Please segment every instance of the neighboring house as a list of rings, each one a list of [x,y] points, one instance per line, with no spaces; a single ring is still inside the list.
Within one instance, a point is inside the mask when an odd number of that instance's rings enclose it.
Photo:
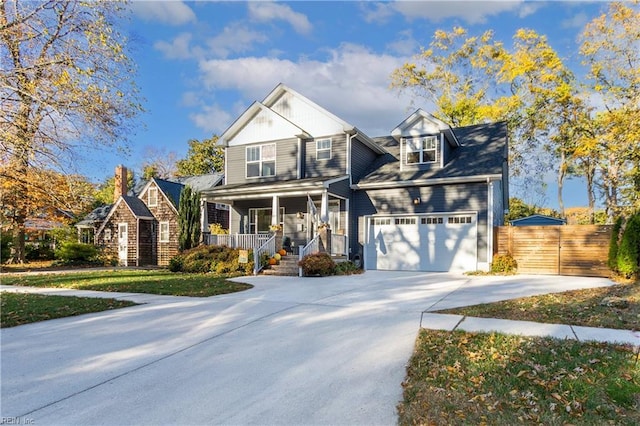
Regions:
[[[37,246],[43,244],[47,246],[51,245],[51,248],[55,248],[55,241],[50,232],[54,230],[65,227],[68,223],[74,219],[74,213],[57,208],[50,207],[48,208],[43,208],[34,214],[28,217],[25,221],[25,237],[27,243]]]
[[[386,136],[373,138],[281,83],[261,102],[255,102],[218,138],[225,150],[225,185],[201,193],[204,200],[231,205],[230,232],[242,234],[266,234],[277,225],[294,245],[302,247],[314,241],[320,224],[327,224],[332,231],[331,246],[333,254],[344,254],[369,269],[435,271],[455,271],[488,269],[493,250],[493,227],[501,224],[508,201],[507,129],[504,123],[485,124],[453,129],[444,122],[418,109]]]
[[[567,222],[566,219],[562,219],[543,215],[536,214],[527,217],[511,220],[510,223],[513,226],[543,226],[566,225]]]
[[[82,243],[91,244],[95,243],[95,234],[102,224],[108,215],[113,205],[114,204],[108,204],[96,208],[75,225],[78,231],[78,241]]]
[[[116,256],[120,264],[126,266],[157,265],[168,265],[170,259],[178,253],[178,208],[181,191],[188,185],[195,191],[199,192],[211,189],[222,182],[222,174],[216,174],[179,178],[168,180],[152,178],[134,195],[128,195],[126,185],[126,168],[119,165],[116,169],[116,186],[114,202],[95,233],[95,244],[103,247],[106,252]],[[228,211],[213,204],[201,202],[202,231],[208,233],[209,223],[218,223],[224,228],[228,227]]]

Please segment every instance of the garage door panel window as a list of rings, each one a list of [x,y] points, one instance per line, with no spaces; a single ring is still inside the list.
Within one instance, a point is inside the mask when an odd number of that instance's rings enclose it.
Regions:
[[[453,216],[448,218],[448,223],[451,224],[471,224],[472,222],[472,217],[470,216]]]
[[[421,218],[421,224],[423,225],[436,224],[443,224],[443,218],[441,217],[425,217]]]
[[[416,218],[396,218],[395,220],[395,224],[398,225],[415,225],[417,222]]]

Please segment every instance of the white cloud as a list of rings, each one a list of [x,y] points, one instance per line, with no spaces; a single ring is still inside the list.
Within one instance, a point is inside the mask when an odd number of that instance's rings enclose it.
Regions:
[[[181,33],[174,38],[171,42],[161,41],[154,42],[153,48],[163,53],[164,57],[170,59],[187,59],[193,57],[194,53],[190,47],[190,43],[193,36],[189,33]]]
[[[581,12],[572,16],[571,18],[563,20],[561,23],[562,28],[568,28],[570,29],[575,28],[580,29],[584,28],[587,23],[589,22],[589,18],[585,12]]]
[[[486,23],[488,17],[505,12],[519,11],[528,15],[534,10],[520,1],[514,1],[398,1],[390,3],[374,3],[368,9],[365,5],[364,18],[367,22],[386,22],[393,14],[398,13],[402,15],[409,21],[420,19],[425,19],[432,22],[439,22],[448,18],[458,18],[470,24]]]
[[[394,41],[387,44],[386,48],[392,52],[404,56],[410,56],[418,53],[420,48],[420,44],[413,36],[412,30],[408,29],[400,32],[399,34],[400,38]]]
[[[222,32],[216,36],[207,40],[207,44],[213,54],[217,57],[227,57],[230,53],[245,52],[253,48],[254,43],[262,43],[267,41],[267,37],[261,33],[250,29],[243,25],[238,23],[234,23],[224,28]]]
[[[259,22],[267,22],[275,20],[282,20],[289,23],[298,34],[309,34],[312,30],[312,25],[309,21],[306,15],[293,11],[290,6],[269,1],[253,1],[248,3],[249,16],[253,20]]]
[[[386,134],[408,115],[408,108],[411,103],[409,96],[399,94],[389,88],[389,77],[393,70],[410,58],[376,54],[360,46],[349,44],[344,44],[338,48],[330,51],[326,61],[302,59],[296,62],[284,59],[260,57],[251,57],[225,60],[221,59],[199,62],[203,85],[208,90],[239,90],[246,100],[245,108],[255,100],[262,100],[278,83],[282,82],[343,119],[361,129],[370,136]],[[227,120],[226,125],[214,130],[221,131],[231,125],[231,120]],[[422,105],[426,110],[431,108],[426,105]]]
[[[186,24],[197,20],[196,16],[192,9],[182,1],[133,1],[131,5],[132,10],[137,17],[147,21],[155,21],[175,26]]]
[[[221,108],[216,104],[208,106],[204,106],[200,112],[191,114],[190,118],[195,124],[199,128],[205,131],[213,133],[220,133],[226,129],[232,122],[234,118],[228,112]]]

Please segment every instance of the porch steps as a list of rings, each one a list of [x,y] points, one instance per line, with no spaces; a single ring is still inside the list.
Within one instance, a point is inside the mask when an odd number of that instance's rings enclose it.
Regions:
[[[275,265],[271,265],[268,269],[263,269],[262,274],[266,275],[287,276],[298,276],[299,271],[298,262],[298,257],[293,255],[289,255],[282,258],[279,264]]]

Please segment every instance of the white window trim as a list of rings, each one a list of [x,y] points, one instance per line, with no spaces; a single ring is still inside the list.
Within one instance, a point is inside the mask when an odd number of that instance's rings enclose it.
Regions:
[[[250,208],[248,216],[249,218],[249,233],[251,233],[253,227],[253,234],[263,233],[267,233],[270,231],[257,231],[257,224],[256,220],[258,211],[267,211],[272,212],[272,208]],[[280,225],[283,229],[284,225],[284,221],[285,211],[284,207],[280,207]]]
[[[404,164],[411,166],[416,165],[432,164],[440,162],[441,153],[440,142],[438,137],[434,135],[429,136],[425,136],[413,138],[406,138],[404,142],[405,150],[403,157],[404,157]],[[408,159],[409,154],[415,152],[420,153],[420,161],[416,162],[409,162]],[[435,151],[435,157],[433,161],[424,161],[424,152]],[[422,142],[425,140],[430,140],[434,142],[435,148],[426,149],[422,148]],[[409,143],[416,140],[420,141],[421,149],[414,150],[409,147]]]
[[[316,142],[316,161],[318,161],[331,160],[332,156],[332,139],[330,138],[321,138],[323,139],[318,139],[314,142]],[[328,148],[319,148],[320,143],[327,141],[329,142]],[[318,154],[328,152],[329,154],[328,158],[320,158]]]
[[[157,207],[158,203],[158,188],[154,187],[150,187],[148,191],[148,206],[151,207]],[[154,194],[153,196],[152,198],[152,194]]]
[[[159,242],[164,243],[169,242],[170,240],[170,226],[168,221],[164,221],[159,223]],[[163,228],[165,228],[166,226],[166,232],[163,232]],[[164,236],[166,238],[163,238],[163,234]]]
[[[274,143],[268,143],[270,144],[254,145],[245,147],[245,177],[248,179],[253,179],[265,177],[271,177],[276,176],[276,161],[277,157],[276,144]],[[264,176],[262,175],[263,167],[263,162],[265,162],[262,152],[264,147],[273,145],[274,155],[273,160],[265,160],[270,162],[273,161],[274,165],[274,171],[273,175]],[[260,150],[260,160],[248,161],[248,149],[259,148]],[[258,164],[259,168],[259,176],[248,176],[248,164]]]

